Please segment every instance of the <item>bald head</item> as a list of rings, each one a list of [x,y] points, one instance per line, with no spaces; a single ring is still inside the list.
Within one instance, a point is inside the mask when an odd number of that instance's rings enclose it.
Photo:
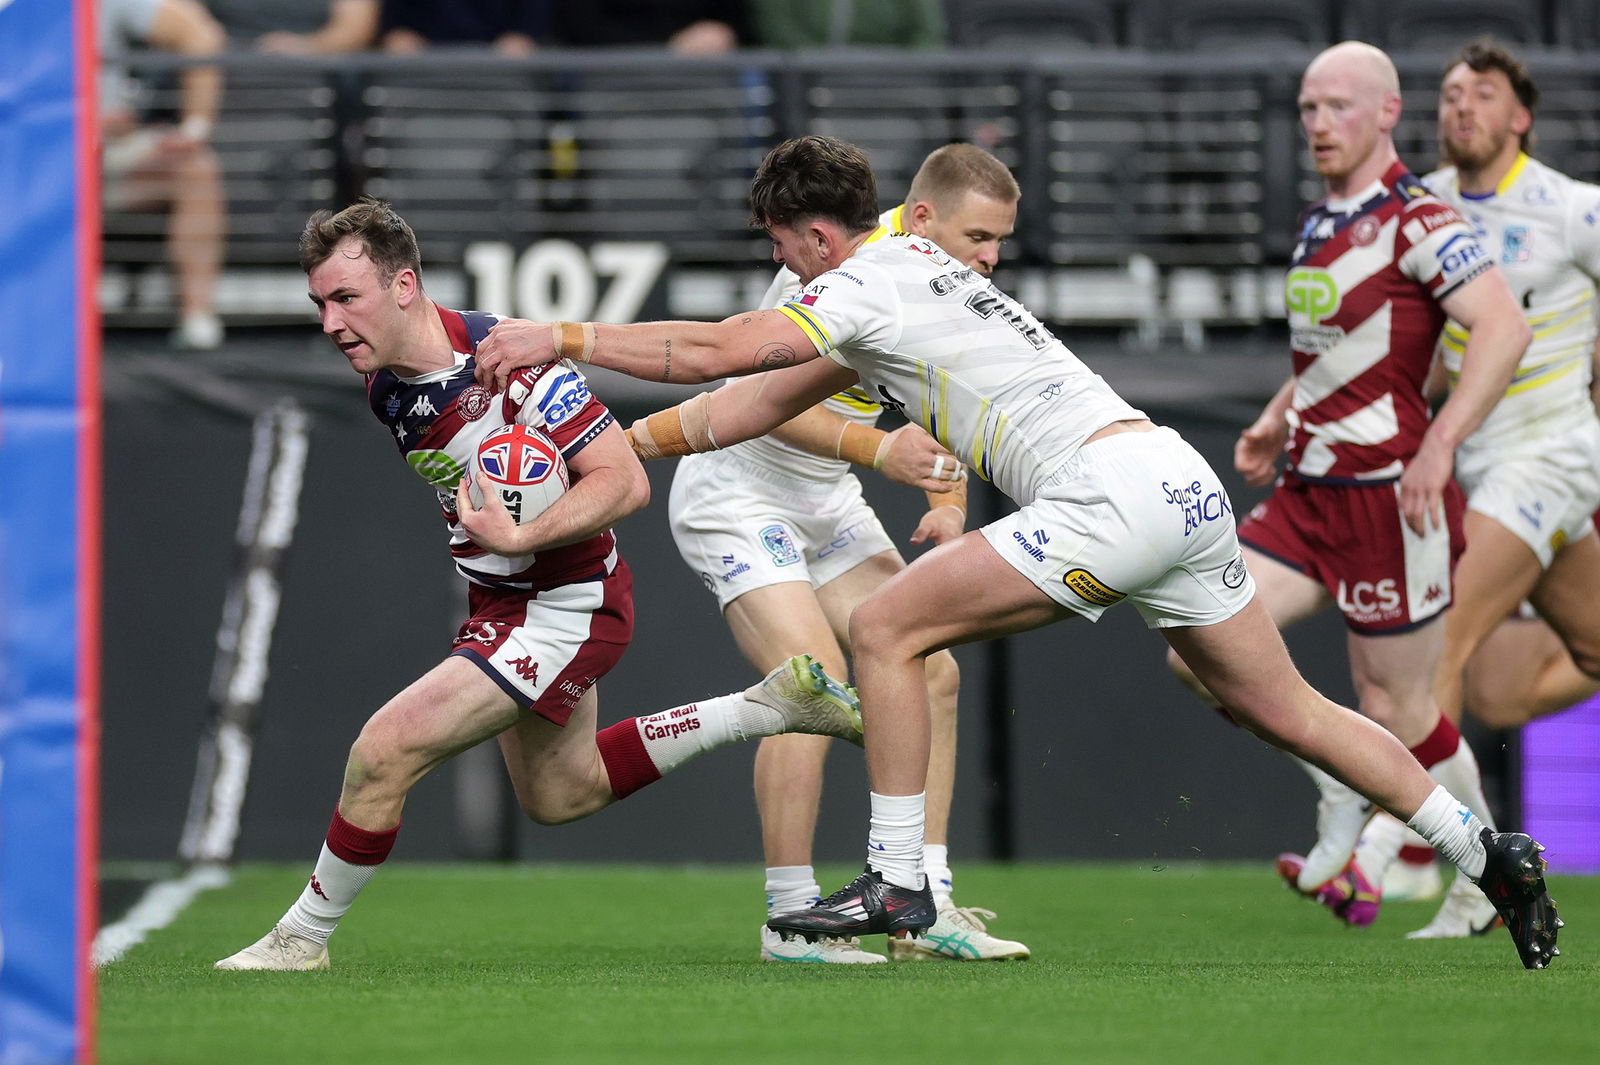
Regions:
[[[1313,77],[1346,79],[1377,98],[1388,96],[1398,97],[1400,92],[1398,73],[1390,57],[1383,50],[1364,42],[1350,40],[1334,45],[1320,53],[1307,68],[1303,80],[1310,81]]]
[[[1329,195],[1339,197],[1356,194],[1380,178],[1396,158],[1391,134],[1401,114],[1398,76],[1391,59],[1380,49],[1363,42],[1345,41],[1324,51],[1314,59],[1303,74],[1298,101],[1300,117],[1317,171],[1325,178]]]

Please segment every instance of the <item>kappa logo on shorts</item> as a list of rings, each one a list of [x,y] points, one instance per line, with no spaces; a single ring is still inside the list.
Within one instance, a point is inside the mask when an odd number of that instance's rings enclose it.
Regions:
[[[1241,552],[1228,566],[1225,570],[1222,578],[1225,586],[1231,589],[1237,589],[1243,585],[1247,575],[1247,567]]]
[[[1109,607],[1121,601],[1126,597],[1125,593],[1112,589],[1086,570],[1078,568],[1068,571],[1063,577],[1064,584],[1081,598],[1094,605]]]
[[[505,664],[514,670],[522,680],[537,683],[538,663],[534,662],[530,655],[517,659],[506,659]]]
[[[786,526],[778,523],[761,528],[759,535],[763,546],[771,556],[775,566],[785,566],[800,562],[800,555]]]

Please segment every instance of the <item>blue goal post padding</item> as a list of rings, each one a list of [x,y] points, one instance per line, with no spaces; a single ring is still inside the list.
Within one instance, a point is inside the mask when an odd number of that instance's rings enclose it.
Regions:
[[[96,918],[100,412],[98,330],[94,305],[98,267],[98,171],[96,151],[94,0],[0,0],[0,272],[0,468],[5,471],[0,500],[0,1065],[88,1062],[93,1056],[93,985],[89,954]]]

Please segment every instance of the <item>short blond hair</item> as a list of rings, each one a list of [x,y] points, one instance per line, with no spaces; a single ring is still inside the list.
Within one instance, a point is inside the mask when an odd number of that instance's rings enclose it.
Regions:
[[[965,193],[972,192],[989,199],[1005,202],[1014,202],[1020,199],[1021,190],[1009,169],[990,152],[970,143],[952,143],[937,149],[928,155],[914,177],[907,195],[907,203],[927,202],[946,211],[954,206],[953,201]]]

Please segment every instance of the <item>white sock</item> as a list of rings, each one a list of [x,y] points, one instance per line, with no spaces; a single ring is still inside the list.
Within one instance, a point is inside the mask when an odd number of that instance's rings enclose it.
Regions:
[[[378,865],[359,865],[347,862],[335,856],[324,843],[312,876],[301,895],[280,921],[289,931],[325,944],[362,889],[379,867]]]
[[[923,887],[923,842],[925,822],[925,792],[903,796],[890,796],[871,792],[870,797],[871,812],[868,851],[868,867],[879,872],[885,881],[914,890]]]
[[[1464,739],[1459,742],[1455,753],[1427,768],[1428,774],[1453,795],[1460,798],[1485,826],[1495,829],[1494,821],[1482,789],[1480,768],[1471,749]]]
[[[924,844],[923,853],[924,868],[936,903],[948,903],[953,895],[953,876],[948,863],[948,845],[940,844]]]
[[[820,901],[820,886],[811,865],[797,866],[767,867],[765,888],[768,917],[806,909]]]
[[[647,754],[659,771],[664,775],[695,756],[725,744],[755,735],[769,735],[773,732],[752,732],[740,727],[747,707],[755,707],[775,716],[776,711],[752,702],[741,694],[723,696],[681,706],[653,715],[636,719],[636,725]]]
[[[1389,867],[1398,857],[1405,839],[1413,833],[1407,826],[1380,809],[1368,822],[1354,851],[1355,860],[1365,874],[1369,883],[1376,887],[1381,885],[1383,877]]]
[[[1481,876],[1486,864],[1486,855],[1480,837],[1484,825],[1473,812],[1442,787],[1437,785],[1407,824],[1436,848],[1439,854],[1456,865],[1466,875],[1476,882]]]

